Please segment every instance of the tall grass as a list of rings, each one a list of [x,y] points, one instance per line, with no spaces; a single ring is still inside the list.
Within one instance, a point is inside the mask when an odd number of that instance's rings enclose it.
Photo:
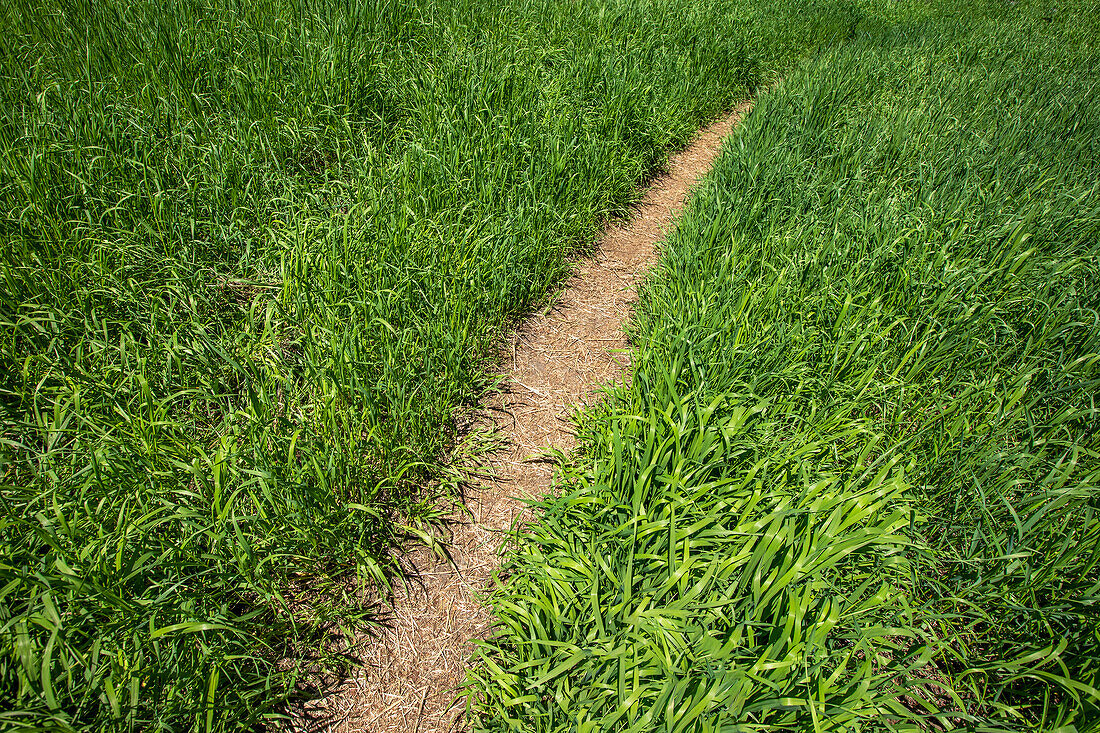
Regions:
[[[385,587],[392,568],[386,553],[407,534],[422,534],[452,476],[446,457],[455,446],[454,411],[490,382],[483,364],[506,323],[545,296],[601,220],[622,213],[635,188],[701,121],[739,100],[796,56],[846,34],[866,10],[840,3],[764,9],[744,0],[650,2],[237,0],[15,0],[0,10],[0,726],[65,730],[247,729],[277,716],[309,665],[340,666],[330,633],[365,619],[362,588]],[[895,12],[880,2],[865,12]]]
[[[996,730],[1086,730],[1100,719],[1100,407],[1100,148],[1096,15],[1086,2],[937,10],[926,20],[878,28],[816,57],[759,98],[666,246],[659,271],[646,287],[632,332],[637,351],[634,381],[580,421],[586,451],[562,471],[559,491],[539,504],[539,521],[521,531],[493,605],[501,626],[470,679],[484,730]]]

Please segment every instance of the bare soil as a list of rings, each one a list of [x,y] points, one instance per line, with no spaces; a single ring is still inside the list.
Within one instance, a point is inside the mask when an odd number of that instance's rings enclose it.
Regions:
[[[568,452],[575,443],[569,414],[599,398],[599,387],[629,377],[630,353],[622,329],[636,300],[636,287],[656,260],[659,245],[685,203],[693,183],[713,165],[722,141],[750,108],[747,103],[699,132],[693,144],[670,159],[667,173],[653,179],[629,221],[605,229],[589,258],[575,264],[575,273],[552,306],[522,323],[505,347],[501,367],[509,371],[500,391],[484,406],[483,417],[504,444],[486,457],[480,469],[491,478],[466,490],[467,514],[456,510],[447,523],[453,566],[421,548],[401,559],[411,575],[408,587],[396,589],[391,617],[378,636],[364,640],[356,654],[364,663],[359,673],[311,710],[312,730],[334,733],[405,731],[423,733],[466,730],[465,707],[459,693],[474,644],[491,630],[492,618],[479,599],[492,587],[503,538],[524,512],[523,498],[541,497],[549,489],[555,464],[546,458],[548,448]]]

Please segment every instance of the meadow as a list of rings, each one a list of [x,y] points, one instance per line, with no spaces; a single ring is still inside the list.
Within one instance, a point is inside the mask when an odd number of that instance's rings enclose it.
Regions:
[[[277,721],[323,671],[346,671],[339,634],[367,623],[395,573],[392,550],[405,541],[425,541],[460,476],[452,466],[466,448],[455,417],[494,381],[494,344],[511,323],[554,290],[603,221],[623,214],[641,183],[704,121],[770,82],[796,59],[845,38],[865,14],[911,12],[892,3],[792,5],[766,8],[741,0],[652,2],[297,0],[13,0],[0,11],[0,728],[42,730],[248,730]]]
[[[583,448],[562,468],[554,491],[537,505],[538,520],[519,530],[492,602],[500,627],[471,675],[472,707],[485,731],[1088,731],[1100,727],[1100,237],[1100,28],[1091,3],[940,4],[922,17],[860,23],[848,39],[806,59],[760,97],[684,215],[645,287],[631,330],[636,360],[632,383],[610,390],[606,403],[577,416]]]
[[[637,368],[632,382],[578,420],[583,445],[508,556],[508,586],[491,599],[502,626],[471,674],[473,710],[485,730],[1084,730],[1097,715],[1100,445],[1097,438],[1100,127],[1095,13],[1088,3],[812,2],[565,0],[379,0],[14,0],[0,10],[0,729],[245,731],[275,725],[321,674],[347,671],[340,634],[366,626],[395,576],[394,547],[426,540],[460,480],[461,412],[493,384],[495,344],[515,320],[550,296],[603,222],[625,213],[640,184],[705,120],[760,91],[758,103],[667,245],[632,326]]]

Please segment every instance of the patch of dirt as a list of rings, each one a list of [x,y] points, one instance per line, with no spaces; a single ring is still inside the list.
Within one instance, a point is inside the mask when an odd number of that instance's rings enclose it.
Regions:
[[[628,377],[631,357],[622,329],[636,300],[636,287],[657,259],[658,245],[682,208],[694,182],[711,167],[723,140],[752,106],[747,103],[701,131],[690,146],[670,159],[667,173],[653,180],[629,221],[606,229],[589,258],[576,264],[574,275],[551,307],[523,322],[506,346],[502,368],[511,370],[500,391],[485,407],[485,414],[505,444],[481,466],[495,477],[467,490],[466,503],[473,517],[456,511],[447,524],[454,567],[421,548],[402,559],[410,577],[408,589],[397,587],[390,622],[356,652],[364,664],[359,674],[307,711],[316,723],[302,728],[329,733],[389,732],[436,733],[465,730],[464,703],[458,695],[475,641],[489,633],[493,620],[477,598],[490,590],[502,540],[525,508],[519,498],[539,497],[549,488],[555,464],[541,457],[551,447],[567,452],[575,445],[569,417],[573,410],[597,399],[599,386]]]

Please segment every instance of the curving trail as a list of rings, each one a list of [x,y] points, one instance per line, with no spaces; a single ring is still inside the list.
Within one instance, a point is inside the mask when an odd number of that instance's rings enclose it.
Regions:
[[[465,500],[472,516],[455,512],[448,527],[454,568],[419,549],[403,559],[410,572],[409,589],[397,588],[389,626],[358,653],[364,664],[359,675],[309,711],[321,723],[309,729],[334,733],[406,731],[424,733],[465,730],[463,701],[455,701],[475,641],[490,631],[492,619],[476,597],[489,589],[499,562],[498,550],[505,533],[525,508],[517,497],[538,497],[550,488],[554,463],[537,458],[551,448],[568,452],[575,444],[568,415],[597,398],[599,386],[628,378],[631,356],[622,329],[636,299],[636,287],[657,258],[658,246],[685,203],[693,183],[712,166],[723,140],[752,106],[747,103],[700,131],[693,144],[670,159],[667,173],[653,180],[630,221],[606,229],[589,259],[579,262],[565,289],[546,311],[531,317],[520,326],[504,350],[502,368],[511,369],[499,392],[485,405],[482,418],[505,443],[485,459],[481,468],[494,477],[468,489]]]

